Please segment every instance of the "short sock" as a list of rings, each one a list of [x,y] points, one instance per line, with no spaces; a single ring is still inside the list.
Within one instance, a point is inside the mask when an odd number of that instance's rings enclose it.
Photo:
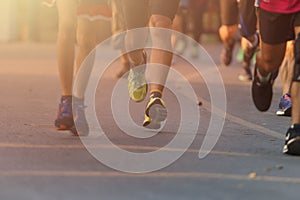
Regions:
[[[270,80],[272,73],[271,72],[266,76],[262,76],[261,73],[260,74],[258,67],[257,70],[257,74],[259,79],[261,83],[266,83]]]
[[[162,92],[158,90],[154,90],[150,92],[150,98],[161,98],[162,96]]]

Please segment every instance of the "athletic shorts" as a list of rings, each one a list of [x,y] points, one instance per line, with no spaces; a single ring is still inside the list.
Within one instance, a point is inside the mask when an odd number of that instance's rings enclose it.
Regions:
[[[123,9],[127,27],[129,29],[133,28],[144,27],[148,24],[149,16],[154,15],[160,15],[165,16],[173,20],[177,11],[179,0],[123,0]]]
[[[259,8],[258,10],[259,20],[259,27],[261,38],[263,42],[268,44],[273,45],[284,43],[289,40],[291,40],[295,39],[294,28],[296,26],[300,26],[300,12],[289,14],[283,14],[271,12]]]
[[[251,36],[255,34],[257,29],[257,22],[256,7],[254,6],[255,2],[255,0],[240,0],[239,7],[239,19],[241,27],[241,35],[246,38]]]
[[[246,38],[256,33],[257,25],[256,11],[254,6],[255,0],[240,0],[239,4],[236,0],[220,0],[220,4],[221,20],[222,25],[230,26],[233,25],[240,23],[241,27],[241,35]]]
[[[220,0],[220,5],[221,21],[222,25],[224,25],[229,26],[238,24],[238,16],[239,12],[237,0]]]

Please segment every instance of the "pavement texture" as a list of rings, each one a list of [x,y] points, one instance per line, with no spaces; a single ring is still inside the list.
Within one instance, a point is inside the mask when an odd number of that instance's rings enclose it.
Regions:
[[[262,114],[256,110],[251,100],[250,83],[240,82],[237,77],[241,70],[241,64],[235,60],[230,67],[218,66],[225,84],[227,99],[227,114],[221,137],[211,153],[203,159],[198,159],[198,154],[204,135],[209,123],[210,112],[205,107],[205,103],[210,100],[209,94],[202,78],[191,70],[184,61],[176,58],[174,67],[183,73],[192,84],[199,99],[204,105],[199,107],[201,114],[201,120],[196,138],[191,146],[177,161],[161,170],[150,173],[140,174],[123,173],[109,168],[93,157],[87,150],[78,137],[73,136],[68,132],[59,132],[54,129],[53,122],[56,116],[60,94],[60,88],[56,63],[56,49],[55,44],[0,44],[0,110],[0,199],[7,200],[52,200],[56,199],[71,200],[113,200],[118,199],[127,200],[175,200],[202,199],[206,200],[257,199],[299,199],[300,177],[299,171],[300,157],[286,156],[281,153],[284,141],[285,133],[290,123],[290,118],[284,117],[277,117],[275,113],[281,93],[280,80],[275,83],[272,106],[268,112]],[[166,92],[165,98],[169,109],[168,120],[162,133],[148,139],[135,139],[124,134],[115,123],[111,116],[110,105],[106,103],[111,101],[110,89],[116,81],[113,75],[119,64],[115,62],[103,80],[104,86],[97,90],[96,105],[97,115],[105,132],[114,143],[129,151],[139,152],[152,151],[167,144],[175,136],[178,125],[178,106],[171,92]],[[136,105],[131,102],[130,107],[133,118],[139,125],[143,119],[144,102]],[[222,46],[218,44],[205,45],[206,49],[218,65]]]

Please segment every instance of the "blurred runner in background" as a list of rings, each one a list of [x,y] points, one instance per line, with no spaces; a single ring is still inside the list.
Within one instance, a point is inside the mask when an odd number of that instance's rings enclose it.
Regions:
[[[58,11],[59,26],[57,40],[57,54],[59,74],[61,85],[61,99],[57,116],[55,123],[55,127],[59,130],[71,130],[74,134],[78,134],[78,133],[74,126],[74,118],[72,110],[72,97],[76,99],[76,106],[75,110],[81,113],[84,106],[83,94],[78,93],[77,96],[73,96],[72,91],[73,77],[78,71],[85,58],[103,38],[101,38],[101,20],[110,18],[111,14],[108,8],[105,0],[56,0],[56,4]],[[77,40],[78,50],[75,61],[75,43]],[[76,120],[81,121],[85,124],[85,119],[76,118]],[[55,1],[51,1],[50,3],[55,3]]]
[[[238,24],[240,24],[240,30],[242,38],[243,60],[243,73],[238,76],[241,81],[248,81],[252,80],[251,63],[252,58],[259,45],[259,39],[258,35],[256,31],[257,27],[257,22],[255,8],[254,6],[255,0],[220,0],[221,17],[221,21],[222,25],[219,30],[220,37],[224,44],[224,48],[221,55],[221,62],[226,66],[230,65],[232,61],[232,56],[234,47],[236,40],[236,35],[238,28]]]

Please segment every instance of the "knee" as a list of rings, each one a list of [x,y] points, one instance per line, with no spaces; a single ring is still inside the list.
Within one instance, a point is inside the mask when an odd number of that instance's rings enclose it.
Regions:
[[[275,55],[265,54],[261,56],[261,60],[265,70],[269,72],[273,72],[277,70],[280,66],[283,60],[283,56],[282,58],[280,57],[275,57],[273,56]]]

